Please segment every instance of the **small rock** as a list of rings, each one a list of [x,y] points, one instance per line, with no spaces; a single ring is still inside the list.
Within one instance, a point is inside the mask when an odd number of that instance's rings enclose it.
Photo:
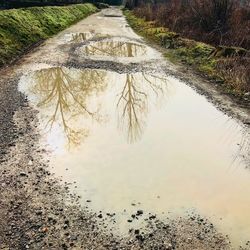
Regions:
[[[136,235],[136,239],[140,241],[144,241],[144,237],[141,235]]]
[[[140,233],[139,229],[137,229],[133,232],[136,234],[139,234]]]
[[[172,247],[172,244],[169,243],[167,246],[167,249],[172,249],[173,245]]]
[[[138,216],[142,215],[143,214],[143,210],[138,210],[136,214]]]
[[[44,233],[48,232],[48,228],[46,227],[45,226],[42,230],[43,234]]]
[[[154,215],[150,215],[152,216],[149,216],[150,221],[151,220],[156,219],[156,216]]]
[[[36,215],[42,215],[42,211],[40,210],[38,211],[36,211]]]
[[[71,236],[71,240],[74,241],[78,240],[77,239],[77,236],[73,235],[75,236]]]

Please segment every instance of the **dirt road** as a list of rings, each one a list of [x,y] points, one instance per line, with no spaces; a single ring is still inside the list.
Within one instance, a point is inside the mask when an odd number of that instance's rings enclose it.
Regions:
[[[250,222],[249,212],[250,204],[249,140],[248,111],[236,106],[190,74],[183,79],[183,73],[165,60],[159,51],[149,46],[131,30],[119,9],[109,8],[89,17],[48,40],[23,58],[15,65],[1,70],[0,89],[0,232],[0,249],[249,249]],[[199,87],[199,94],[189,86]]]

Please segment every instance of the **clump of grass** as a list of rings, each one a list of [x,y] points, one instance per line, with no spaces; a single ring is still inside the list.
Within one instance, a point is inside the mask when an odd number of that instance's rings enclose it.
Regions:
[[[36,43],[53,35],[92,13],[93,13],[97,10],[95,6],[91,4],[78,4],[80,5],[75,5],[60,7],[34,7],[22,9],[16,9],[0,11],[0,67],[6,64],[12,59],[23,52],[31,45]]]
[[[225,79],[226,82],[228,87],[228,91],[231,92],[233,91],[235,94],[239,95],[243,93],[247,93],[247,96],[249,96],[250,90],[250,73],[249,75],[250,69],[250,55],[248,52],[246,55],[242,56],[238,56],[226,58],[221,58],[219,59],[217,64],[216,65],[216,69],[219,73],[223,79]]]

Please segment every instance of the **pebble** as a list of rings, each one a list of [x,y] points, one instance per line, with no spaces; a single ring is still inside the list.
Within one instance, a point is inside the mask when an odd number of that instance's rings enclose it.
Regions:
[[[36,215],[42,215],[42,211],[40,210],[38,211],[36,211]]]
[[[138,216],[142,215],[143,214],[143,210],[138,210],[136,214]]]
[[[26,176],[28,175],[24,172],[20,172],[20,174],[18,175],[22,176]]]
[[[138,230],[137,228],[134,232],[135,234],[139,234],[140,232],[139,228]]]
[[[167,246],[167,249],[172,249],[173,248],[172,244],[169,243]]]

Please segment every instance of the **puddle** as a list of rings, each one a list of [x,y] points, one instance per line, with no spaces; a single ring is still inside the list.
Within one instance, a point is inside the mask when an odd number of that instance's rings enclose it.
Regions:
[[[129,58],[133,58],[137,57],[140,58],[152,55],[154,54],[157,57],[156,53],[151,51],[151,49],[141,44],[121,39],[105,39],[105,40],[94,42],[88,45],[86,45],[80,48],[81,53],[84,53],[85,56],[104,58],[107,57]]]
[[[76,42],[82,42],[92,38],[94,35],[95,34],[90,32],[87,32],[83,33],[78,33],[72,34],[71,41]]]
[[[86,55],[103,55],[121,57],[128,57],[145,56],[146,52],[146,47],[143,45],[141,45],[129,42],[117,41],[101,41],[90,45],[84,46],[83,50]]]
[[[95,33],[94,31],[90,31],[88,32],[84,32],[72,33],[68,33],[63,36],[62,39],[64,43],[80,43],[93,38],[93,37],[97,35]]]
[[[50,137],[50,142],[55,146],[54,149],[56,149],[56,145],[54,145],[55,139],[57,136],[57,139],[61,138],[59,144],[63,141],[67,141],[68,146],[77,145],[88,135],[88,129],[82,120],[83,116],[87,121],[91,120],[100,121],[99,108],[89,103],[89,99],[94,97],[104,90],[107,86],[107,84],[104,80],[106,73],[105,71],[89,70],[87,69],[82,71],[69,69],[64,67],[54,67],[37,70],[28,80],[23,87],[21,84],[21,89],[30,86],[28,90],[32,95],[31,101],[36,102],[36,106],[44,111],[41,118],[45,123],[45,133],[50,132],[48,133],[55,136]]]
[[[94,210],[114,213],[118,216],[117,227],[127,227],[128,214],[136,209],[131,204],[140,202],[140,206],[143,210],[158,214],[163,218],[167,212],[181,212],[194,209],[199,213],[209,218],[224,233],[228,234],[235,244],[249,240],[250,230],[249,224],[250,218],[250,173],[240,155],[246,154],[249,136],[240,125],[220,112],[203,97],[199,95],[189,87],[176,79],[158,74],[153,75],[148,73],[121,74],[100,70],[80,70],[64,68],[49,68],[36,71],[21,78],[19,87],[29,98],[31,102],[40,112],[41,129],[44,133],[44,140],[53,151],[52,163],[53,171],[64,177],[65,181],[77,182],[77,192],[81,195],[83,200],[92,200],[89,204]],[[121,49],[128,56],[125,43]],[[122,52],[117,52],[119,56]]]

